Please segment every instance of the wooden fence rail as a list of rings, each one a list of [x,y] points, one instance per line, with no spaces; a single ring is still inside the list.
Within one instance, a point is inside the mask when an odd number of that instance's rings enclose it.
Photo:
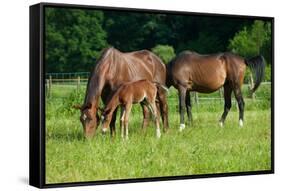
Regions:
[[[52,76],[48,76],[50,77],[46,79],[45,84],[45,89],[46,95],[47,97],[51,97],[52,93],[53,85],[70,86],[68,85],[76,86],[76,88],[79,92],[82,83],[87,83],[88,79],[86,78],[80,78],[80,76],[76,77],[78,78],[66,79],[53,79]],[[195,104],[199,104],[199,100],[202,99],[220,99],[222,103],[225,100],[223,99],[224,95],[223,88],[220,88],[219,91],[219,98],[199,98],[199,94],[196,92],[192,92]],[[248,84],[247,85],[250,93],[250,89],[252,89],[254,85],[253,77],[251,76]],[[249,96],[253,99],[255,99],[255,94],[251,92]],[[262,82],[262,85],[271,85],[271,82]]]

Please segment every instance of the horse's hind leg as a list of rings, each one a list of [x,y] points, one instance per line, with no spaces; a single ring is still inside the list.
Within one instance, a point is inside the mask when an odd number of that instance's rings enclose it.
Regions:
[[[182,131],[185,127],[184,117],[185,113],[185,102],[186,92],[186,88],[180,86],[178,89],[179,93],[179,105],[180,121],[180,126],[179,130]]]
[[[168,120],[168,106],[166,96],[166,92],[162,88],[158,88],[157,95],[157,96],[159,100],[160,109],[160,113],[162,118],[164,130],[165,133],[167,131],[169,127]]]
[[[192,125],[192,121],[194,121],[192,119],[191,106],[190,91],[186,91],[186,99],[185,100],[187,112],[188,117],[189,125]]]
[[[237,87],[235,87],[234,91],[235,97],[238,103],[239,111],[239,126],[242,127],[243,127],[244,114],[244,110],[245,102],[244,102],[241,90],[241,88],[238,84]]]
[[[161,136],[161,132],[159,122],[159,116],[157,111],[157,107],[156,106],[155,101],[153,101],[148,104],[151,106],[154,117],[154,118],[156,125],[156,134],[157,138],[160,138]]]
[[[141,103],[141,105],[143,112],[143,120],[142,127],[143,131],[145,131],[149,123],[149,119],[150,115],[149,108],[143,103]]]
[[[225,100],[224,107],[224,111],[221,117],[220,122],[220,126],[223,127],[225,119],[226,119],[228,113],[231,108],[232,105],[231,100],[231,96],[232,90],[229,84],[228,83],[224,85],[224,102]]]

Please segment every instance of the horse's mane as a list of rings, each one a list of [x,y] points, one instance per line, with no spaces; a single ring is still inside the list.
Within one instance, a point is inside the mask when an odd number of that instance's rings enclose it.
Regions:
[[[128,68],[132,71],[135,65],[128,60],[127,61],[125,54],[121,52],[113,47],[103,49],[101,55],[98,59],[96,63],[94,68],[92,70],[88,79],[87,89],[86,92],[86,96],[84,102],[85,103],[89,102],[89,101],[94,94],[95,94],[96,88],[99,88],[99,77],[101,77],[101,73],[103,72],[107,72],[107,75],[111,75],[113,79],[114,77],[118,75],[118,67],[120,67],[120,65],[115,63],[122,63],[126,62],[128,66]],[[92,89],[90,88],[93,87]]]
[[[94,67],[91,71],[90,76],[89,74],[88,80],[85,99],[84,102],[85,105],[90,99],[92,97],[93,91],[90,93],[90,87],[92,83],[97,84],[98,84],[98,80],[97,75],[102,68],[103,63],[107,56],[114,48],[113,47],[109,47],[102,50],[101,55],[96,62],[95,66]],[[95,88],[97,88],[96,86]]]
[[[94,68],[91,73],[96,73],[100,70],[103,63],[104,63],[105,59],[107,59],[110,54],[114,51],[115,51],[117,50],[112,47],[108,47],[110,48],[106,48],[102,50],[101,55],[96,62],[96,64]]]
[[[188,50],[186,50],[180,53],[181,54],[200,54],[194,51]]]

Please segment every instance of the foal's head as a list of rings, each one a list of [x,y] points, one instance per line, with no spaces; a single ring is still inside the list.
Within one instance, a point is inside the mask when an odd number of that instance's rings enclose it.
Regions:
[[[101,117],[102,125],[102,132],[105,133],[107,131],[111,121],[112,117],[112,115],[109,108],[105,108],[105,109],[102,113]]]

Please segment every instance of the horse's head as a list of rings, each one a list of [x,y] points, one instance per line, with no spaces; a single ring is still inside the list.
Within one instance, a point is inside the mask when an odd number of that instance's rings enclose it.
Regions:
[[[80,120],[82,124],[84,132],[84,136],[87,138],[91,138],[95,135],[97,127],[99,126],[100,119],[98,113],[97,108],[94,108],[91,103],[87,103],[89,104],[85,104],[82,106],[75,106],[75,108],[80,109],[81,114],[80,116]]]

